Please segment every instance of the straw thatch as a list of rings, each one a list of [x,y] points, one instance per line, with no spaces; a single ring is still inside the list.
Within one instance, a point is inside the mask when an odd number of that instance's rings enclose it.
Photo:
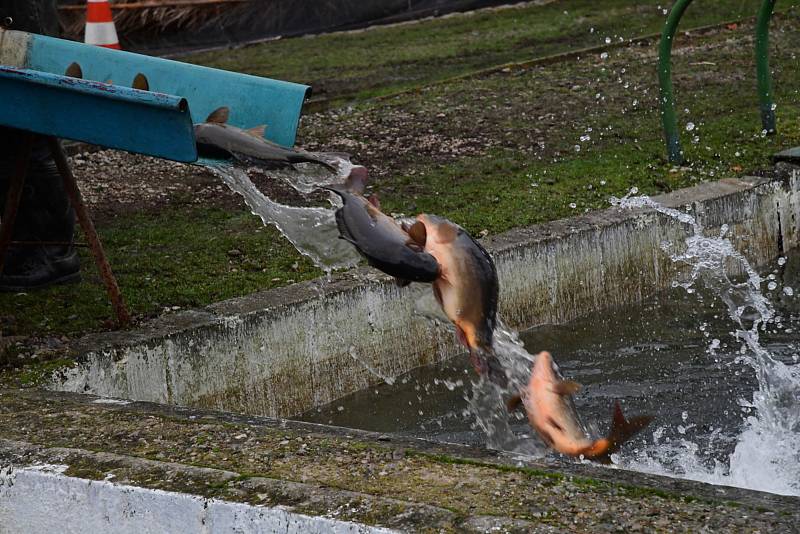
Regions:
[[[236,18],[236,13],[249,0],[123,0],[112,3],[112,13],[118,33],[123,43],[128,39],[138,40],[174,32],[198,30],[210,24],[224,24],[225,19]],[[64,37],[77,40],[82,40],[85,26],[85,3],[59,5],[59,12]]]

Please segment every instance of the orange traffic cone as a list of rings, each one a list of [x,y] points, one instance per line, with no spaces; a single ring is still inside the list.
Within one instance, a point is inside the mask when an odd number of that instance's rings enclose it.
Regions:
[[[112,16],[111,8],[108,0],[88,0],[84,43],[115,49],[120,49],[116,31]]]

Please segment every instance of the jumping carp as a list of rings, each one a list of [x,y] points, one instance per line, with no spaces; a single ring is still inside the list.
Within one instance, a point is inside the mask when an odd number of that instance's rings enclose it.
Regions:
[[[286,148],[269,141],[263,137],[265,126],[261,126],[245,130],[227,124],[229,116],[229,107],[220,107],[211,113],[204,123],[194,124],[194,132],[199,156],[217,159],[234,159],[242,161],[253,162],[266,167],[287,167],[297,163],[310,163],[323,166],[333,172],[337,172],[336,167],[325,161],[305,151]]]
[[[423,251],[424,242],[420,245],[391,217],[381,212],[378,200],[373,196],[367,199],[362,195],[368,174],[366,168],[357,165],[351,171],[347,181],[343,184],[323,187],[341,196],[344,205],[336,211],[335,216],[341,238],[353,244],[370,265],[395,278],[398,284],[404,286],[411,282],[433,282],[439,274],[439,265],[434,257]],[[424,231],[421,223],[414,223],[413,232],[418,236]]]
[[[584,458],[604,463],[610,462],[610,455],[620,448],[622,444],[647,426],[652,420],[652,416],[639,416],[626,420],[621,409],[619,402],[615,401],[611,428],[607,437],[594,440],[590,439],[585,427],[579,417],[571,396],[581,388],[578,383],[564,380],[549,352],[540,352],[536,358],[528,386],[521,396],[514,397],[509,403],[509,409],[513,410],[520,401],[524,404],[530,424],[550,447],[565,455]]]
[[[493,351],[493,335],[497,322],[496,317],[499,294],[499,285],[495,266],[488,252],[460,226],[444,218],[422,213],[416,220],[424,225],[424,234],[418,234],[414,227],[408,231],[440,265],[440,274],[433,283],[434,295],[444,312],[455,326],[458,340],[469,349],[471,363],[479,375],[488,375],[493,382],[505,387],[507,378]]]

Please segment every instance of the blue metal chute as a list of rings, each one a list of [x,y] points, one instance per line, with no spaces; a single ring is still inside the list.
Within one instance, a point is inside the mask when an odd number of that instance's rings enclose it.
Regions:
[[[230,109],[229,123],[244,129],[266,124],[265,138],[284,146],[293,147],[304,100],[310,90],[308,86],[215,69],[21,32],[0,30],[0,63],[19,68],[0,79],[0,95],[6,95],[6,91],[17,92],[17,101],[30,114],[32,108],[44,105],[51,110],[67,107],[60,95],[68,98],[72,109],[60,111],[61,115],[80,119],[78,124],[62,121],[63,128],[49,134],[181,161],[191,161],[183,148],[173,151],[156,130],[168,128],[168,116],[176,117],[177,110],[156,106],[161,102],[188,101],[185,122],[203,122],[212,111],[223,106]],[[73,62],[79,66],[84,81],[105,82],[98,84],[74,84],[63,76]],[[20,88],[20,68],[29,73],[28,84],[36,89],[37,99],[26,99]],[[147,79],[150,91],[136,91],[129,88],[139,73]],[[194,144],[193,131],[175,129],[170,133],[188,138],[173,143],[182,147],[190,140]],[[4,117],[16,112],[8,110],[3,96],[0,105]],[[85,134],[90,129],[96,132],[90,141]],[[104,107],[102,113],[94,109],[101,101]],[[22,128],[36,131],[27,121]],[[0,117],[0,124],[11,125]],[[142,113],[129,112],[138,107]]]
[[[138,90],[120,86],[83,80],[26,69],[0,67],[0,124],[41,134],[72,139],[184,162],[194,162],[197,158],[192,124],[186,99],[171,95]]]

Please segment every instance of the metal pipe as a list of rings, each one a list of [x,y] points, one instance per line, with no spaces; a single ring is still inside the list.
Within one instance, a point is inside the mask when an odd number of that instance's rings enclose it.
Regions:
[[[0,274],[2,274],[5,260],[7,252],[12,240],[12,235],[17,214],[20,203],[26,177],[30,163],[30,157],[32,150],[34,135],[26,131],[23,135],[23,139],[20,152],[17,157],[14,173],[9,184],[4,212],[0,221]]]
[[[671,74],[671,53],[673,40],[678,24],[686,9],[693,0],[677,0],[669,14],[662,33],[659,49],[659,63],[658,67],[660,90],[661,115],[669,163],[681,165],[685,161],[680,139],[674,108],[674,101]]]
[[[776,126],[769,59],[769,23],[774,10],[775,0],[764,0],[758,13],[756,29],[756,68],[759,103],[763,130],[768,134],[775,134]]]
[[[76,212],[77,219],[84,233],[96,262],[99,271],[116,314],[120,326],[124,326],[130,323],[131,318],[127,310],[116,279],[105,255],[100,239],[97,234],[76,182],[59,141],[53,137],[48,137],[50,149],[62,178],[68,196]]]

